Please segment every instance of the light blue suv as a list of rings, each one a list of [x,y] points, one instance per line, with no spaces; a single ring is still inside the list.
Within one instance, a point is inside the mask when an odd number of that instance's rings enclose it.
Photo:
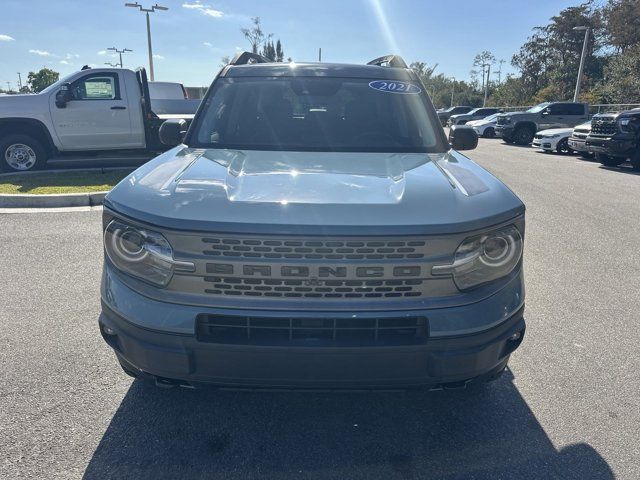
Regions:
[[[475,148],[477,136],[471,127],[453,127],[448,140],[421,82],[398,56],[381,57],[365,65],[269,63],[255,54],[242,53],[218,74],[187,133],[181,120],[166,122],[159,133],[165,143],[177,146],[134,171],[106,196],[104,212],[104,261],[100,331],[128,375],[155,381],[158,386],[194,386],[205,383],[229,387],[341,388],[456,387],[497,377],[506,367],[510,354],[520,345],[525,332],[523,271],[524,205],[505,185],[456,150]]]

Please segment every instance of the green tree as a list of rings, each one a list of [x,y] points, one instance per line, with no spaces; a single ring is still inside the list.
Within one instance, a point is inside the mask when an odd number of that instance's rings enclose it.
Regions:
[[[609,0],[608,4],[603,8],[603,19],[606,25],[608,43],[615,48],[618,52],[623,53],[630,47],[640,44],[640,1],[636,0]]]
[[[262,48],[267,41],[272,37],[272,34],[265,34],[262,29],[260,17],[254,17],[251,19],[253,26],[246,28],[241,28],[241,31],[245,38],[250,44],[252,53],[259,53]]]
[[[280,39],[278,39],[276,43],[275,51],[276,55],[275,61],[278,62],[283,62],[284,60],[284,53]]]
[[[28,74],[27,83],[31,92],[38,93],[43,90],[50,85],[58,81],[59,77],[59,73],[47,68],[43,68],[37,72],[29,72]]]
[[[640,45],[626,48],[624,54],[621,53],[613,57],[605,69],[604,77],[599,87],[595,89],[595,93],[599,95],[601,101],[608,103],[636,103],[640,102]]]

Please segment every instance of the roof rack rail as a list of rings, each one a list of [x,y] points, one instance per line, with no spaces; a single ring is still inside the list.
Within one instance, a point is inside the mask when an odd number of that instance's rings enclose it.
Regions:
[[[403,59],[403,58],[398,55],[387,55],[375,59],[367,63],[367,65],[372,65],[393,67],[404,68],[409,68]]]
[[[237,54],[234,57],[229,63],[229,65],[243,65],[251,63],[269,63],[272,61],[260,55],[250,52],[245,51]]]

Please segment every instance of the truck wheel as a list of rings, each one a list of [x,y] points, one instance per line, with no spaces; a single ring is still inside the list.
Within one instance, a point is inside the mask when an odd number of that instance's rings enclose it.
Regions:
[[[615,167],[625,162],[625,159],[617,157],[615,157],[600,153],[596,153],[596,160],[605,166],[611,167]]]
[[[40,141],[28,135],[20,134],[10,134],[0,140],[0,170],[4,171],[15,172],[27,171],[41,169],[46,163],[48,156],[47,151]]]
[[[484,138],[494,138],[495,136],[495,131],[493,127],[489,127],[485,129],[483,135]]]
[[[524,146],[524,145],[528,145],[532,142],[535,135],[535,132],[533,128],[526,126],[523,126],[516,128],[512,136],[514,143]]]

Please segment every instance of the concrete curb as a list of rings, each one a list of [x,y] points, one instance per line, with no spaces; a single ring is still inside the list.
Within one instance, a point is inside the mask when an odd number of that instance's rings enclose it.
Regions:
[[[46,194],[42,195],[34,194],[0,194],[0,208],[49,208],[72,207],[88,207],[102,205],[104,198],[108,191],[101,192],[81,193],[59,194]]]

